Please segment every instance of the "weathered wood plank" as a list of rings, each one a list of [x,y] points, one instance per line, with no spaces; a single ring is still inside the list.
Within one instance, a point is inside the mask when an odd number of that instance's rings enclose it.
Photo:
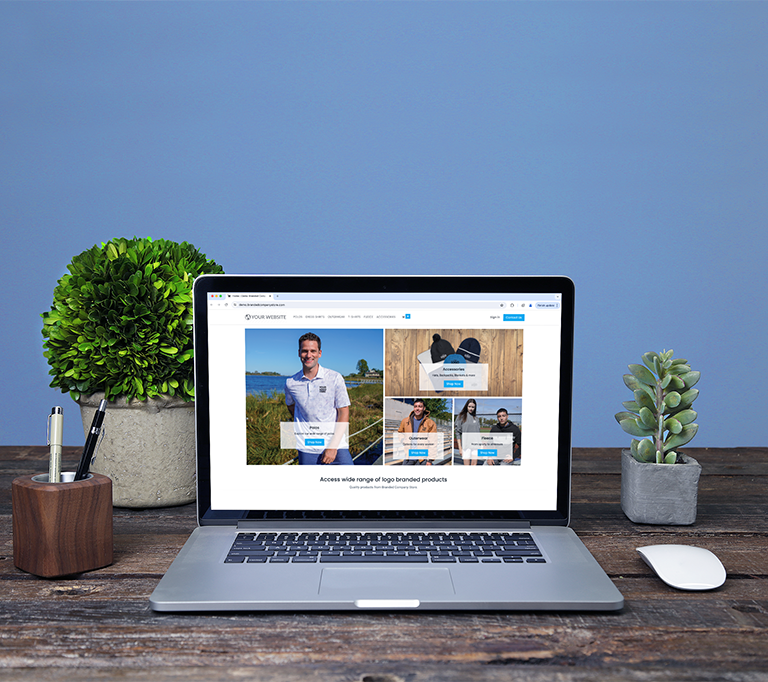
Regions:
[[[650,569],[644,564],[635,550],[639,546],[657,543],[678,542],[682,544],[694,544],[711,550],[720,557],[729,575],[750,578],[768,576],[768,556],[767,539],[736,535],[697,536],[689,532],[685,535],[665,536],[647,535],[627,537],[619,535],[584,535],[581,539],[610,576],[652,576]],[[115,560],[113,564],[98,571],[81,574],[78,579],[102,576],[109,580],[113,576],[127,576],[134,573],[146,576],[162,576],[186,539],[187,535],[165,535],[148,537],[138,534],[115,536]],[[6,539],[0,546],[0,550],[7,560],[0,562],[0,583],[10,576],[18,580],[28,575],[13,567],[10,552],[10,541]],[[41,580],[44,585],[57,581]],[[28,576],[30,581],[39,581],[33,576]]]
[[[246,680],[250,682],[302,682],[319,680],[323,682],[471,682],[475,681],[496,682],[615,682],[620,679],[629,682],[645,682],[649,680],[661,680],[671,682],[723,682],[725,671],[702,668],[668,668],[653,664],[634,667],[614,667],[603,669],[592,667],[577,668],[564,662],[519,664],[506,661],[488,664],[413,665],[384,663],[373,660],[369,663],[357,665],[280,665],[262,664],[251,666],[194,667],[190,666],[144,670],[121,668],[118,674],[113,669],[55,668],[16,669],[11,671],[0,671],[0,680],[47,682],[59,682],[63,680],[77,680],[83,682],[119,679],[129,682],[173,682],[180,680],[187,682],[227,682]],[[728,682],[765,682],[767,676],[758,671],[727,671]]]
[[[692,448],[685,448],[685,452],[701,463],[704,475],[713,476],[724,474],[732,476],[768,476],[768,462],[766,458],[766,447],[718,448]],[[621,474],[621,448],[574,448],[572,455],[572,468],[574,473]]]
[[[21,575],[3,577],[0,588],[3,594],[5,618],[10,622],[15,618],[23,620],[32,613],[30,604],[36,602],[38,611],[44,618],[48,616],[48,608],[56,601],[70,608],[90,599],[113,602],[132,601],[145,605],[163,573],[120,573],[106,574],[99,572],[77,576],[59,581],[45,581]],[[699,609],[711,608],[713,595],[717,597],[719,603],[726,601],[748,605],[765,597],[764,575],[731,575],[724,586],[707,597],[693,598],[685,592],[676,591],[662,584],[642,566],[632,572],[626,571],[611,576],[618,589],[622,592],[628,605],[638,601],[656,600],[671,604],[686,600],[696,604]]]
[[[768,601],[737,603],[711,599],[704,610],[695,601],[643,601],[629,606],[619,615],[573,614],[328,614],[158,615],[132,602],[79,601],[76,609],[66,604],[52,604],[47,614],[40,614],[35,604],[28,604],[31,612],[22,625],[0,619],[0,665],[18,667],[59,665],[64,651],[71,666],[100,667],[119,659],[123,667],[192,665],[205,655],[205,665],[304,664],[339,664],[376,662],[441,663],[561,663],[606,667],[618,661],[625,665],[652,663],[668,666],[696,665],[703,660],[721,668],[765,667],[765,660],[755,655],[764,644]]]

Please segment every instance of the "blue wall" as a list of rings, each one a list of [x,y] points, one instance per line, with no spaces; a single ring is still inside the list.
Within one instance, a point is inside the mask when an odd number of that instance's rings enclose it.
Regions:
[[[612,418],[627,395],[620,376],[645,350],[673,348],[702,370],[698,446],[767,445],[759,378],[766,375],[766,257],[768,253],[768,90],[768,3],[482,3],[278,3],[61,3],[0,3],[0,219],[2,223],[2,445],[43,444],[49,407],[64,405],[66,444],[83,443],[75,403],[49,387],[48,369],[42,354],[39,316],[51,303],[53,288],[73,255],[111,237],[140,235],[190,241],[231,272],[378,273],[564,273],[578,285],[574,445],[617,446],[628,441]]]

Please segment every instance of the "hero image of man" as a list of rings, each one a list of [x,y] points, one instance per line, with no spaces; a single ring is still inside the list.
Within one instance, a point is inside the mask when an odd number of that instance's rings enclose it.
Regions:
[[[312,445],[309,438],[298,452],[299,465],[332,464],[352,466],[353,462],[348,448],[339,446],[345,424],[348,429],[350,401],[343,376],[338,372],[321,366],[319,362],[322,355],[321,340],[316,334],[309,332],[299,338],[299,356],[302,366],[301,370],[285,381],[285,402],[293,420],[298,423],[311,424],[334,422],[338,427],[327,445]]]
[[[318,333],[292,330],[257,330],[246,330],[246,432],[248,464],[349,465],[380,464],[382,459],[383,421],[382,372],[370,369],[367,359],[353,360],[365,352],[374,367],[381,364],[381,332],[376,330],[321,330],[321,334],[331,341],[328,352],[329,361],[345,373],[324,365],[325,344]],[[256,364],[270,366],[269,370],[256,371],[250,367]],[[286,344],[294,348],[291,361]],[[300,370],[293,373],[298,355]]]

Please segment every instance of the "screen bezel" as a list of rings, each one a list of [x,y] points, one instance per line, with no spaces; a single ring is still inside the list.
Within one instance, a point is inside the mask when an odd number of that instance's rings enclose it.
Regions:
[[[199,525],[231,525],[241,521],[305,521],[345,520],[357,522],[403,522],[427,520],[431,522],[527,522],[546,525],[568,525],[570,511],[571,441],[574,309],[575,291],[573,280],[564,276],[443,276],[259,275],[203,275],[196,279],[193,289],[194,316],[193,321],[197,466],[197,501],[198,521]],[[416,294],[466,291],[468,278],[475,293],[561,294],[560,383],[559,402],[557,494],[556,511],[518,510],[496,511],[473,510],[442,512],[418,510],[392,512],[348,510],[289,511],[257,510],[211,510],[211,481],[209,403],[209,362],[207,338],[208,298],[210,293],[273,292],[299,293],[308,291],[334,293],[412,293]]]

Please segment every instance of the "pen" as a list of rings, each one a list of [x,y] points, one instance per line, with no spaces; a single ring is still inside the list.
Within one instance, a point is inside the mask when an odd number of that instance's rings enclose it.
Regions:
[[[59,483],[61,480],[61,460],[63,440],[63,410],[59,405],[52,408],[51,413],[48,418],[48,443],[50,447],[49,474],[48,481],[52,483]]]
[[[87,475],[98,440],[104,418],[108,400],[102,399],[94,415],[90,429],[88,433],[79,464],[74,479],[76,481],[83,480]]]

